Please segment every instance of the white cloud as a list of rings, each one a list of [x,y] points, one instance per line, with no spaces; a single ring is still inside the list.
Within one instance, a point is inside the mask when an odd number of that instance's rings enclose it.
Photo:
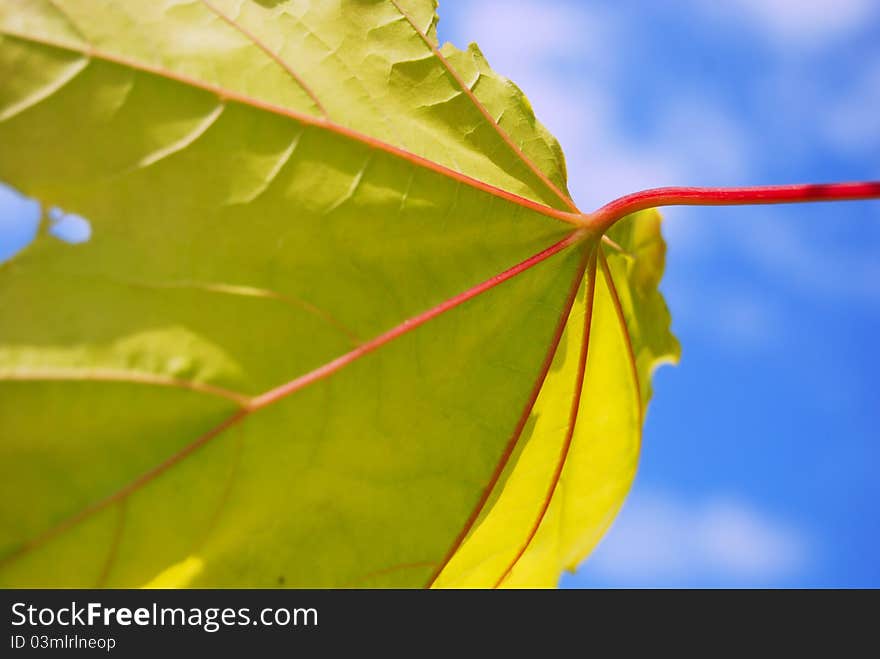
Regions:
[[[656,141],[666,151],[680,162],[680,167],[689,178],[688,182],[679,180],[678,184],[703,185],[735,185],[744,182],[748,177],[756,160],[753,151],[754,135],[726,109],[710,99],[693,94],[676,94],[662,111],[661,124]]]
[[[611,531],[594,554],[579,570],[606,581],[627,585],[654,585],[696,582],[714,582],[728,584],[771,584],[795,575],[806,566],[809,556],[807,544],[802,534],[790,526],[768,516],[736,498],[723,497],[694,504],[662,493],[632,495]]]
[[[468,41],[477,41],[493,69],[514,81],[527,95],[539,119],[560,141],[570,161],[580,144],[600,134],[607,128],[608,118],[614,109],[607,104],[612,100],[601,82],[609,76],[608,63],[613,62],[614,26],[612,21],[585,7],[521,0],[502,2],[496,1],[469,3],[459,18],[458,32]],[[560,72],[560,63],[574,65],[581,74],[575,82],[571,73]]]
[[[586,57],[598,61],[606,60],[604,46],[608,43],[610,26],[595,9],[573,5],[541,3],[528,0],[492,1],[469,3],[461,23],[468,32],[478,36],[478,43],[495,69],[503,72],[518,65],[538,63],[545,59],[576,58],[580,60]]]
[[[714,307],[704,311],[710,316],[718,344],[727,348],[764,348],[772,346],[779,337],[778,328],[783,325],[773,307],[765,300],[743,291],[713,296]]]
[[[626,61],[623,17],[573,5],[550,5],[533,0],[470,4],[459,16],[458,33],[479,43],[495,68],[519,84],[528,95],[539,119],[558,137],[567,157],[570,190],[581,208],[589,210],[616,197],[640,189],[670,185],[742,185],[756,182],[762,165],[764,145],[755,123],[740,117],[712,97],[684,83],[651,100],[651,127],[635,138],[627,130],[618,83],[629,73],[598,62]],[[784,212],[743,208],[735,225],[711,209],[668,209],[665,231],[672,259],[704,259],[709,252],[739,250],[777,279],[811,292],[874,299],[880,294],[878,267],[868,248],[863,255],[839,252],[798,223],[789,223]],[[774,310],[744,294],[696,290],[699,326],[706,332],[723,335],[732,347],[764,348],[774,336],[770,328],[785,325]],[[814,112],[817,133],[825,121],[827,136],[850,149],[867,149],[877,144],[873,134],[880,132],[877,113],[880,66],[878,62],[834,107],[832,99],[819,99],[821,111]],[[793,31],[785,38],[806,38],[820,14],[820,2],[737,0],[730,5],[775,29]],[[870,11],[861,2],[842,0],[838,15],[820,28],[836,34]],[[671,302],[687,296],[672,289],[675,282],[666,286]],[[794,126],[792,133],[804,133],[804,126]]]
[[[765,286],[739,281],[735,271],[731,277],[706,277],[703,262],[698,254],[692,254],[694,264],[681,263],[686,261],[678,251],[671,251],[668,259],[674,266],[660,285],[672,313],[673,331],[681,336],[695,338],[712,345],[716,352],[752,359],[766,355],[770,352],[784,348],[791,334],[796,332],[789,312],[774,293],[767,290]],[[716,243],[724,240],[724,232],[707,232],[696,240],[699,250],[710,254],[709,258],[730,248]],[[674,221],[670,223],[675,231],[666,230],[667,241],[675,246],[679,226],[700,225],[700,221],[693,223],[687,220],[681,223]]]
[[[832,241],[823,240],[822,231],[813,224],[810,228],[798,227],[798,220],[781,213],[770,215],[753,209],[751,221],[755,225],[761,226],[759,230],[730,232],[730,244],[738,246],[746,255],[766,270],[768,274],[814,296],[863,300],[872,303],[880,302],[880,263],[876,255],[876,239],[872,239],[869,223],[877,223],[878,214],[854,216],[851,206],[837,205],[836,208],[824,205],[820,211],[827,222],[835,222],[838,215],[844,214],[852,231],[856,231],[864,237],[861,241],[854,238],[842,249]]]
[[[695,6],[734,26],[744,23],[752,25],[781,48],[813,49],[841,39],[857,31],[876,14],[877,6],[876,0],[731,0],[727,2],[704,2],[700,0]]]
[[[578,204],[586,210],[638,189],[665,185],[730,184],[746,178],[752,159],[751,135],[727,112],[707,97],[671,90],[653,110],[657,118],[655,133],[641,136],[637,141],[627,138],[620,120],[622,99],[616,95],[616,81],[627,73],[614,69],[614,63],[624,61],[626,42],[621,16],[578,5],[550,4],[530,0],[473,3],[460,17],[459,31],[479,43],[493,67],[516,82],[527,93],[538,117],[560,141],[566,154],[571,190]]]
[[[825,139],[837,150],[845,154],[862,154],[869,155],[877,152],[880,147],[880,58],[864,65],[860,77],[850,89],[830,100],[827,113],[822,114],[825,118]]]

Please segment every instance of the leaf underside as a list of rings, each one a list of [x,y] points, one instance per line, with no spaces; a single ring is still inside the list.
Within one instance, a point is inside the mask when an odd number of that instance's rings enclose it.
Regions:
[[[652,368],[679,355],[658,288],[665,254],[656,213],[648,211],[621,221],[610,234],[626,253],[609,249],[565,220],[570,210],[562,152],[517,87],[491,70],[478,48],[438,47],[432,2],[72,1],[8,0],[0,5],[0,178],[43,203],[89,218],[92,240],[75,246],[42,235],[0,271],[0,586],[550,586],[585,557],[611,522],[634,477]]]

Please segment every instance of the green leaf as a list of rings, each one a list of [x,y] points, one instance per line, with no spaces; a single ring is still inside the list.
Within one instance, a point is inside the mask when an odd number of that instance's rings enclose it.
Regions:
[[[43,235],[0,271],[0,584],[69,586],[208,585],[369,586],[550,585],[587,555],[620,507],[635,470],[651,368],[679,354],[658,286],[664,249],[655,212],[630,217],[611,231],[624,253],[610,249],[578,225],[580,217],[566,195],[564,157],[517,87],[490,69],[477,47],[437,49],[434,6],[426,1],[316,3],[24,1],[0,4],[0,177],[34,199],[90,220],[92,239],[74,246]]]

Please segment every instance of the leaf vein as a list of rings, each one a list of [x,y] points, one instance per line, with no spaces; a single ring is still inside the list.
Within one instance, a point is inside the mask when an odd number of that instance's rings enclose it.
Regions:
[[[627,353],[627,357],[636,394],[639,413],[639,430],[640,434],[643,424],[644,414],[643,403],[637,365],[632,340],[612,273],[604,253],[600,249],[600,263],[608,288],[619,326],[624,338]]]
[[[89,60],[86,56],[76,60],[52,81],[0,112],[0,122],[4,122],[32,108],[51,97],[71,82],[83,71],[89,66]]]
[[[264,42],[234,19],[226,15],[208,0],[201,0],[202,4],[210,11],[249,40],[275,63],[279,66],[301,87],[324,117],[329,118],[328,112],[314,91],[286,60],[269,48]]]
[[[506,270],[402,323],[349,352],[305,374],[250,400],[223,421],[153,467],[135,478],[120,489],[89,505],[40,534],[26,541],[10,553],[0,558],[0,566],[10,563],[117,501],[123,500],[243,420],[256,411],[272,405],[303,388],[326,378],[374,351],[447,312],[526,271],[582,240],[587,234],[582,230],[578,230],[542,251]]]
[[[46,367],[17,370],[0,371],[0,382],[83,382],[122,383],[184,389],[229,400],[241,407],[249,406],[251,398],[245,394],[209,384],[145,372],[110,369],[93,369],[81,370],[73,368],[61,368]]]
[[[492,116],[476,96],[470,87],[435,45],[430,40],[425,32],[417,26],[409,13],[403,9],[396,0],[389,0],[403,16],[421,39],[473,103],[475,107],[505,143],[530,171],[562,202],[575,213],[580,213],[578,208],[568,195],[558,188],[549,178],[522,150]],[[474,85],[480,80],[480,73],[478,72]]]
[[[327,131],[409,162],[413,166],[428,169],[438,174],[465,184],[475,189],[549,217],[580,227],[585,225],[586,217],[582,213],[563,211],[518,195],[462,173],[419,155],[332,121],[276,105],[181,74],[89,47],[46,39],[7,30],[0,30],[0,34],[47,47],[82,53],[91,58],[102,60],[108,63],[141,71],[217,95],[223,101],[234,102],[261,111],[285,117],[299,123]]]
[[[201,121],[196,124],[190,132],[178,139],[162,147],[143,157],[135,164],[134,169],[141,169],[149,167],[174,154],[182,151],[194,143],[214,125],[219,118],[225,108],[224,103],[218,103]]]
[[[538,514],[525,540],[506,569],[495,583],[496,589],[507,579],[534,539],[545,518],[558,487],[570,451],[577,422],[588,360],[594,304],[597,269],[596,264],[598,248],[594,248],[591,254],[587,274],[585,313],[580,353],[577,372],[567,428],[557,463]]]
[[[506,445],[476,504],[442,560],[430,577],[425,587],[432,587],[461,546],[480,517],[514,452],[542,389],[555,357],[571,311],[587,266],[587,261],[584,257],[576,271],[543,361],[528,398]]]

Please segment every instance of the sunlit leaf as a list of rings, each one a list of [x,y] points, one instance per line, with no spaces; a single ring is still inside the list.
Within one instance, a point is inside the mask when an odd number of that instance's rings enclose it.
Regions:
[[[623,253],[582,230],[567,197],[563,155],[517,87],[491,70],[477,47],[436,49],[436,16],[431,2],[201,2],[4,0],[0,13],[0,179],[43,204],[46,223],[73,216],[87,241],[64,242],[45,232],[0,270],[0,585],[201,585],[294,586],[554,585],[562,569],[582,561],[614,517],[634,476],[651,369],[679,352],[657,287],[665,255],[656,213],[630,217],[611,231]]]

